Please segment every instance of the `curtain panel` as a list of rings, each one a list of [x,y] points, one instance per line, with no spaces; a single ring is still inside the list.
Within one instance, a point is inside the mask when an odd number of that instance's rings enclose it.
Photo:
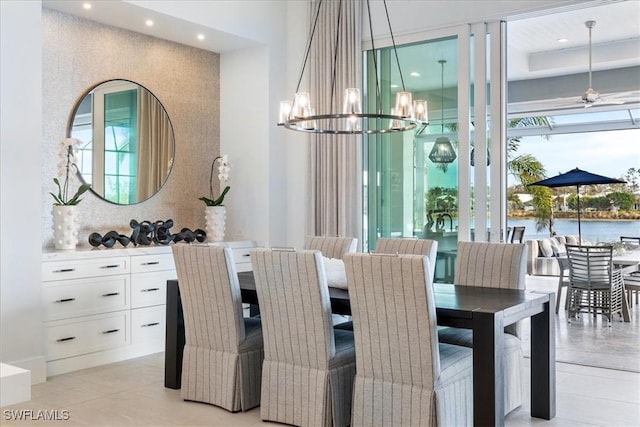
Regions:
[[[312,191],[313,234],[317,235],[357,237],[362,243],[362,135],[319,135],[311,134],[310,164]],[[316,114],[324,114],[341,111],[344,89],[352,87],[363,88],[362,79],[362,53],[361,48],[362,2],[357,0],[326,1],[322,3],[315,36],[311,48],[309,68],[310,90],[316,110]],[[311,26],[318,7],[318,0],[311,0]],[[335,55],[336,71],[332,97],[332,81],[334,77],[334,54]]]

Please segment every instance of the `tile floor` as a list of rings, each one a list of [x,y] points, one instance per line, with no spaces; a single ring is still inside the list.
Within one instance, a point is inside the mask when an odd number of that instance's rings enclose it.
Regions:
[[[0,421],[2,426],[171,426],[254,426],[272,424],[260,422],[259,408],[245,413],[232,414],[214,406],[200,403],[181,401],[179,390],[166,389],[163,385],[163,353],[52,377],[47,382],[32,387],[32,401],[3,408]],[[640,374],[622,371],[557,363],[557,415],[553,420],[547,421],[529,417],[529,378],[525,375],[525,403],[506,418],[506,426],[546,425],[551,426],[640,426]],[[20,413],[20,410],[32,410],[35,418],[38,410],[58,411],[58,416],[63,418],[66,409],[69,419],[64,421],[19,421],[10,419],[12,414]],[[526,358],[525,371],[530,367]]]
[[[163,383],[164,353],[52,377],[45,383],[32,386],[32,401],[1,408],[0,425],[5,426],[177,426],[196,426],[200,425],[234,427],[274,424],[261,422],[258,408],[248,412],[232,414],[214,406],[181,400],[179,390],[165,389]],[[506,426],[544,425],[549,426],[640,426],[640,420],[640,339],[640,308],[636,304],[632,313],[633,322],[625,324],[615,321],[611,329],[587,318],[567,326],[564,314],[560,313],[557,324],[558,355],[570,360],[573,356],[573,363],[556,363],[557,406],[556,417],[549,421],[533,418],[529,414],[529,359],[525,359],[524,372],[525,401],[522,407],[509,414],[506,419]],[[584,355],[604,365],[614,355],[623,352],[630,353],[613,363],[621,368],[611,369],[586,366],[577,363],[590,362]],[[535,278],[528,280],[531,288],[555,290],[556,280]],[[69,419],[54,421],[42,421],[45,415]],[[20,421],[12,419],[19,414],[30,419]],[[576,344],[580,350],[571,350]]]

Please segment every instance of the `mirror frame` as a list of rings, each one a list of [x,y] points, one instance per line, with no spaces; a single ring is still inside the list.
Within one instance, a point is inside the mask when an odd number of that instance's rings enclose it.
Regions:
[[[172,142],[170,163],[166,175],[163,179],[161,184],[146,198],[130,203],[120,203],[109,200],[97,192],[91,186],[90,190],[95,196],[104,201],[119,206],[130,206],[138,204],[150,199],[159,193],[168,180],[171,174],[175,160],[176,146],[176,141],[174,128],[169,115],[163,104],[153,92],[143,85],[137,82],[128,79],[120,78],[115,78],[98,82],[87,89],[77,98],[72,109],[68,120],[66,132],[66,137],[73,137],[72,133],[75,120],[78,110],[85,99],[89,95],[101,86],[107,84],[114,82],[123,82],[133,84],[144,90],[153,97],[163,111],[171,131],[171,142]],[[78,168],[76,174],[79,179],[82,183],[86,183],[84,176]],[[91,123],[93,128],[94,115],[94,111],[92,111]],[[94,130],[92,128],[92,138],[94,134]]]

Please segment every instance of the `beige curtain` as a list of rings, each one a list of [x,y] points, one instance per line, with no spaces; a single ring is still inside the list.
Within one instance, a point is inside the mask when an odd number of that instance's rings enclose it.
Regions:
[[[313,221],[312,230],[315,235],[342,236],[355,237],[362,243],[362,136],[344,135],[314,135],[311,139],[310,161],[311,181],[313,188]],[[358,0],[323,1],[311,51],[310,64],[310,89],[317,115],[341,110],[344,89],[351,87],[362,88],[361,41],[362,2]],[[339,42],[333,101],[331,106],[331,85],[333,74],[333,62],[336,39],[336,31],[339,31]],[[318,0],[312,0],[311,5],[311,25],[318,5]],[[341,9],[341,15],[338,27],[338,16]]]
[[[170,121],[162,105],[150,92],[142,88],[138,92],[138,151],[137,174],[137,200],[141,201],[150,197],[158,191],[167,177],[173,161],[173,133]]]

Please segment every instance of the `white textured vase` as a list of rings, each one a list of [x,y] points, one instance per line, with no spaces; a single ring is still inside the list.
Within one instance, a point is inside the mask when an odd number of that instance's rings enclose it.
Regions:
[[[213,242],[222,241],[224,240],[226,216],[226,208],[223,206],[206,206],[205,216],[206,224],[207,242]]]
[[[79,208],[75,205],[63,205],[59,206],[55,205],[52,207],[53,229],[53,236],[55,249],[61,249],[70,250],[75,249],[78,242],[78,234],[80,225],[79,214]]]

